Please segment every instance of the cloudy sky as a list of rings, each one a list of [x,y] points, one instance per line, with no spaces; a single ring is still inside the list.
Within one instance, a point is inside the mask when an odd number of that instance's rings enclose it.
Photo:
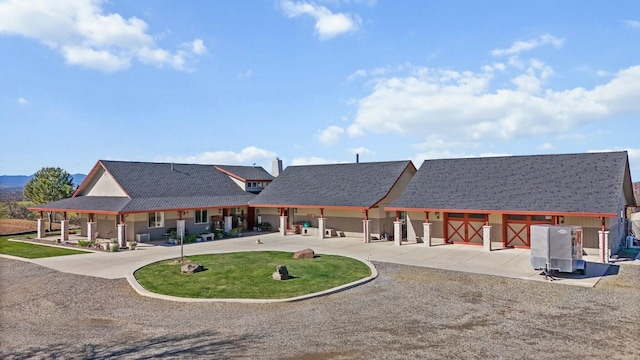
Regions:
[[[0,161],[0,175],[32,174],[43,166],[59,166],[71,173],[87,173],[98,159],[226,164],[261,165],[270,171],[272,159],[279,157],[287,165],[354,161],[356,152],[362,161],[413,160],[417,167],[426,159],[460,157],[628,150],[633,180],[640,181],[640,3],[636,1],[537,1],[283,0],[225,1],[203,0],[177,1],[159,0],[0,0],[0,115],[4,145]]]

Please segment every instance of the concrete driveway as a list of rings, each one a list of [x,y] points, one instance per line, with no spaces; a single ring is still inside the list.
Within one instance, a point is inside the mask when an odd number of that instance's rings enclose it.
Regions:
[[[367,245],[358,238],[335,238],[319,239],[314,237],[298,235],[290,235],[283,237],[276,233],[260,233],[237,238],[185,244],[183,248],[185,256],[201,254],[241,251],[261,251],[266,250],[295,251],[310,247],[317,253],[333,254],[347,256],[366,261],[375,261],[474,273],[538,281],[548,281],[540,271],[533,270],[530,266],[530,251],[526,249],[507,249],[484,252],[480,246],[464,245],[444,245],[427,247],[423,244],[405,243],[401,246],[395,246],[393,242],[374,242]],[[127,274],[147,264],[166,259],[180,257],[180,246],[166,244],[162,242],[140,243],[135,251],[123,251],[115,253],[103,252],[27,260],[33,263],[64,272],[111,279],[125,278]],[[610,265],[593,262],[588,259],[586,275],[568,274],[559,274],[553,279],[553,283],[592,287],[606,274]],[[255,243],[258,237],[263,244]]]

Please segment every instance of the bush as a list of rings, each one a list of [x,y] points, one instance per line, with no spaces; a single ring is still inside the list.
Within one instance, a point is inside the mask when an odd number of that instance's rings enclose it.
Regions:
[[[191,243],[195,242],[198,237],[199,236],[195,234],[191,234],[184,237],[184,243]]]
[[[94,242],[89,240],[79,240],[78,242],[78,246],[81,247],[90,247],[94,246]]]

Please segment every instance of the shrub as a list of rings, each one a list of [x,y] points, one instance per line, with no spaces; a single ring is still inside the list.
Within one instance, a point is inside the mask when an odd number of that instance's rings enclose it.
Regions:
[[[199,236],[195,234],[191,234],[184,237],[184,243],[191,243],[195,242],[198,237]]]
[[[94,242],[89,240],[79,240],[78,242],[78,246],[81,247],[90,247],[94,246]]]

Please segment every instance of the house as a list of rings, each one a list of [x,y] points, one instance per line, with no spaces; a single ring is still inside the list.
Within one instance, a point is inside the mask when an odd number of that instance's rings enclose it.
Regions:
[[[186,231],[193,233],[209,232],[218,227],[228,231],[232,228],[245,228],[253,226],[255,219],[253,210],[247,204],[253,198],[272,181],[273,177],[260,167],[137,162],[99,160],[71,198],[32,207],[29,209],[42,212],[49,211],[64,213],[63,237],[68,238],[67,212],[80,213],[81,235],[93,240],[96,235],[102,238],[119,238],[121,243],[129,239],[162,239],[169,230],[184,226]],[[41,219],[38,228],[38,237],[44,236],[44,223]]]
[[[625,225],[626,207],[635,206],[627,152],[617,152],[499,157],[426,160],[401,195],[384,209],[406,213],[408,239],[421,239],[426,243],[439,240],[443,242],[481,245],[487,242],[500,242],[505,247],[530,247],[529,227],[534,224],[561,224],[582,226],[584,247],[590,249],[599,249],[602,256],[604,249],[610,249],[615,253],[621,245],[626,234]]]
[[[383,209],[400,195],[417,170],[411,161],[392,161],[388,162],[349,163],[320,165],[289,166],[263,191],[248,203],[254,208],[259,223],[268,223],[277,225],[282,235],[293,232],[322,237],[339,235],[350,236],[362,236],[366,243],[373,237],[380,238],[384,233],[393,231],[394,217]]]

